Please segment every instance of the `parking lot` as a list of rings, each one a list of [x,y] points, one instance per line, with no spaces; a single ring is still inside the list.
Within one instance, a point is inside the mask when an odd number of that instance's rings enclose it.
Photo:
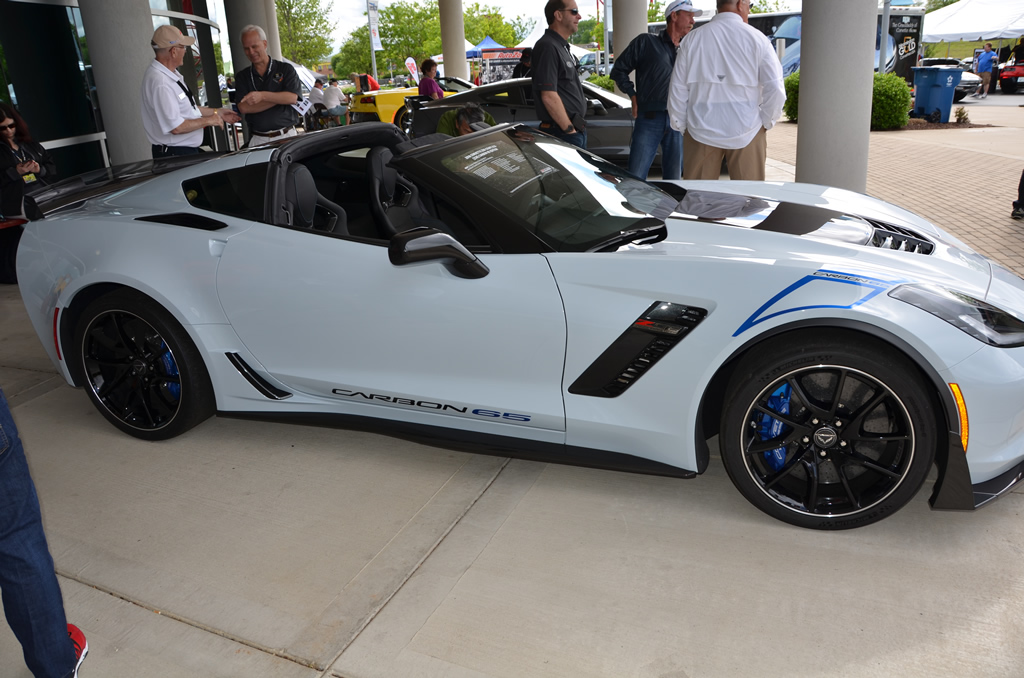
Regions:
[[[82,678],[193,677],[378,678],[400,676],[814,677],[925,676],[1017,677],[1024,667],[1024,487],[972,514],[929,511],[930,481],[908,506],[884,522],[850,532],[824,533],[795,529],[759,513],[734,490],[718,459],[696,480],[678,480],[474,455],[364,432],[216,418],[171,441],[150,444],[123,435],[107,423],[81,392],[64,385],[37,342],[14,286],[0,286],[0,378],[25,442],[69,616],[89,637],[90,654],[81,671]],[[1024,94],[964,101],[973,122],[995,125],[968,129],[871,133],[867,193],[915,211],[1001,263],[1024,275],[1024,223],[1008,218],[1024,161]],[[768,134],[769,180],[792,180],[798,126],[783,122]],[[0,624],[0,677],[28,678],[16,640]]]

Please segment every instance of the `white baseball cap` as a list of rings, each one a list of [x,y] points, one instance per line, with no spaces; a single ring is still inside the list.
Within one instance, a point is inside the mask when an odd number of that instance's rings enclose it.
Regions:
[[[673,0],[666,6],[665,15],[666,20],[675,12],[680,11],[684,11],[692,13],[694,17],[702,16],[703,10],[694,8],[691,0]]]

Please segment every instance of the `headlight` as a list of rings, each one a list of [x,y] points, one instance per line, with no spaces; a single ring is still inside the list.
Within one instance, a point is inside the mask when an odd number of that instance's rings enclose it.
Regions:
[[[936,316],[986,344],[1003,348],[1024,346],[1024,322],[1012,315],[985,302],[959,292],[939,287],[924,285],[901,285],[888,292],[890,296],[915,306]]]

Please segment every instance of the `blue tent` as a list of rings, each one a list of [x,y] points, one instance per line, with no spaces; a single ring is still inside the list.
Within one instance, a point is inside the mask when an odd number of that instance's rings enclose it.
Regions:
[[[482,50],[487,49],[503,49],[504,47],[495,41],[488,35],[478,44],[474,46],[472,50],[467,50],[466,54],[467,58],[478,58],[482,56]]]

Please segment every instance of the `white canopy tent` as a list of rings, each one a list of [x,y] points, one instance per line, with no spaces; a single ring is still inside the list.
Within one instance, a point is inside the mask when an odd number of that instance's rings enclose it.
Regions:
[[[533,48],[535,44],[543,35],[547,27],[542,21],[538,21],[533,30],[525,39],[515,46],[517,49],[526,47]],[[578,46],[570,43],[569,48],[571,53],[579,59],[584,55],[591,52]]]
[[[465,51],[468,52],[476,48],[474,44],[464,38],[465,47]],[[440,64],[443,64],[443,54],[431,56],[431,60],[432,59]]]
[[[922,42],[929,43],[961,41],[998,40],[1002,39],[1015,40],[1024,34],[1024,0],[958,0],[960,1],[925,15]]]

